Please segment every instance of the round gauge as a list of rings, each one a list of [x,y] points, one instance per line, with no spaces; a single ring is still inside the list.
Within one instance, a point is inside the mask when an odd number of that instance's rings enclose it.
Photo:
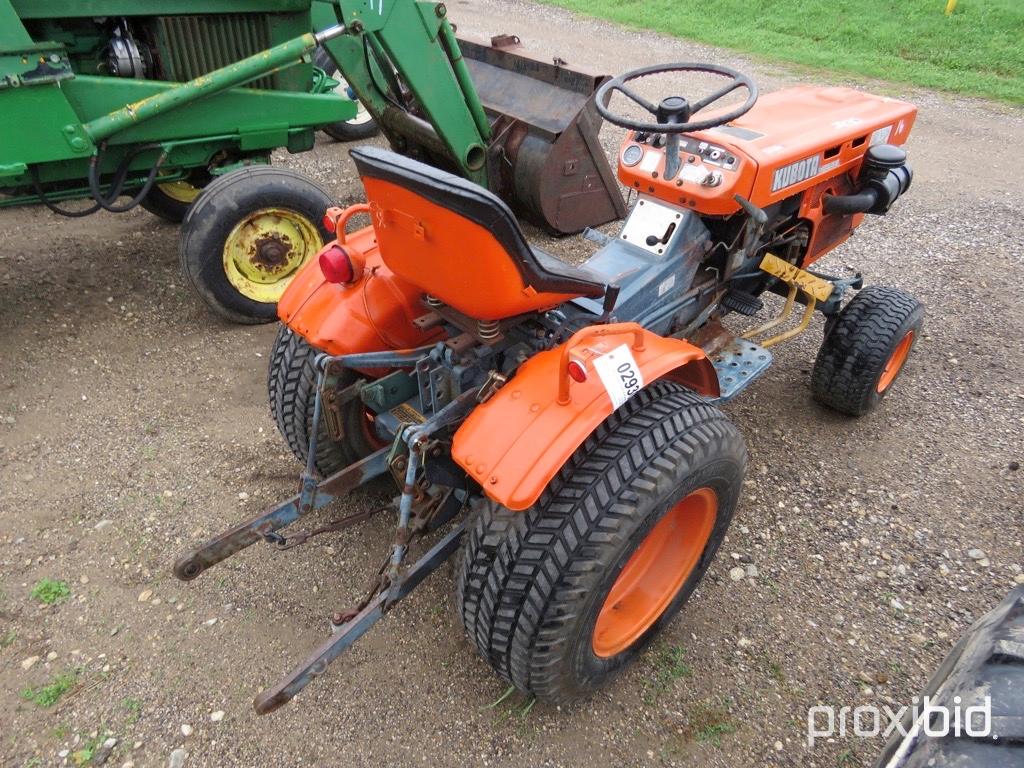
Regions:
[[[622,164],[628,167],[633,166],[640,162],[644,154],[643,148],[638,145],[634,144],[627,147],[623,152],[621,158]]]

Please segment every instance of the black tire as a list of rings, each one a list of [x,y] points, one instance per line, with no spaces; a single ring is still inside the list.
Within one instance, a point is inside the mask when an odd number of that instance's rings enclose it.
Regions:
[[[913,723],[913,712],[909,706],[901,722],[902,733],[897,729],[884,748],[876,763],[876,768],[953,768],[961,766],[976,768],[1018,768],[1024,764],[1024,646],[1018,638],[1024,637],[1024,587],[1017,587],[997,607],[977,621],[964,635],[946,657],[917,701],[927,697],[931,705],[960,711],[962,723],[967,724],[968,707],[976,714],[986,697],[990,698],[992,734],[972,738],[964,727],[944,736],[931,736],[921,728],[914,736],[909,736]],[[971,721],[972,732],[978,733],[980,722]],[[936,733],[941,726],[933,722],[931,732]]]
[[[140,203],[141,207],[151,213],[171,223],[180,224],[196,201],[183,201],[169,194],[160,184],[156,184]],[[188,182],[196,187],[202,189],[210,183],[210,176],[204,172],[198,172],[190,175]]]
[[[225,270],[224,259],[225,244],[235,227],[248,216],[264,209],[284,210],[303,220],[319,234],[320,242],[326,242],[332,238],[322,224],[324,212],[333,204],[328,193],[308,178],[293,171],[265,166],[255,166],[235,170],[213,181],[192,206],[183,223],[179,249],[181,268],[197,294],[214,313],[229,321],[248,324],[268,323],[276,320],[276,301],[257,301],[241,293],[231,282]],[[295,275],[296,269],[280,280],[285,284]]]
[[[155,185],[140,203],[142,208],[162,219],[171,223],[180,224],[184,219],[192,204],[175,199]]]
[[[297,459],[305,465],[312,425],[317,378],[314,362],[318,351],[286,326],[281,325],[271,352],[268,374],[268,394],[271,410],[280,433]],[[365,415],[361,401],[355,400],[341,407],[345,439],[341,442],[332,440],[322,417],[318,427],[315,469],[322,476],[327,476],[370,454],[377,447],[371,444],[366,434]],[[354,382],[354,376],[350,376],[341,382],[341,387]]]
[[[320,127],[327,135],[339,142],[359,141],[368,139],[376,135],[380,132],[379,126],[371,116],[368,120],[364,113],[352,120],[338,122]],[[331,77],[338,80],[338,67],[328,53],[321,48],[318,48],[315,55],[315,64]],[[364,111],[366,108],[359,105]]]
[[[591,693],[627,664],[682,607],[708,568],[729,525],[741,489],[747,454],[741,434],[720,411],[703,399],[674,383],[655,382],[610,415],[573,455],[531,509],[515,513],[488,501],[473,512],[457,569],[456,606],[471,641],[493,668],[519,690],[550,702],[566,702]],[[592,645],[596,621],[607,596],[630,556],[651,530],[681,498],[702,487],[714,489],[719,507],[709,539],[690,575],[655,622],[629,646],[615,655],[597,656]]]
[[[895,350],[909,333],[913,333],[909,354],[920,335],[923,324],[924,307],[917,299],[898,289],[871,285],[860,291],[840,313],[826,324],[826,333],[812,372],[811,387],[814,398],[824,405],[849,416],[860,416],[873,409],[892,388],[893,379],[882,391],[878,391],[882,375]],[[903,365],[896,373],[897,378],[902,371]]]

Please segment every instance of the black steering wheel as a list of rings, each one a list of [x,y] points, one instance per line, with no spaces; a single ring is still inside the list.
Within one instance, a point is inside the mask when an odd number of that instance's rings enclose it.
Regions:
[[[758,97],[757,87],[751,79],[739,72],[723,66],[700,63],[676,63],[678,64],[655,65],[629,71],[604,83],[596,93],[596,107],[600,115],[611,124],[641,132],[659,134],[676,134],[707,129],[727,123],[748,112],[754,105]],[[729,79],[727,84],[704,98],[692,103],[683,97],[668,97],[656,105],[641,96],[627,86],[628,82],[657,74],[662,74],[672,72],[695,72],[709,74]],[[656,117],[656,123],[643,123],[610,112],[607,106],[613,91],[618,91]],[[748,97],[744,103],[731,111],[710,119],[693,121],[692,117],[739,88],[747,89]]]

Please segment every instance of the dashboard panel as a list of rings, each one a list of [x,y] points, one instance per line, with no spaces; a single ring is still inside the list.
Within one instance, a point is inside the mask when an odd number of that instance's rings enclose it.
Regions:
[[[665,179],[667,140],[665,134],[646,134],[642,132],[630,132],[621,146],[619,156],[619,179],[628,186],[672,204],[685,206],[706,215],[730,215],[740,208],[733,198],[736,193],[746,196],[749,192],[756,170],[756,164],[731,146],[694,135],[684,134],[679,137],[681,167],[675,178]]]

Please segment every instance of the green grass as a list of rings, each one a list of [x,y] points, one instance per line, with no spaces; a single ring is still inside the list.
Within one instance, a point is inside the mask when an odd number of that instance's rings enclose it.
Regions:
[[[71,759],[74,765],[79,766],[83,766],[89,763],[93,758],[99,748],[105,740],[104,729],[100,729],[94,737],[83,739],[81,747],[71,754]]]
[[[43,708],[48,708],[56,704],[62,696],[74,686],[77,678],[74,673],[67,672],[58,675],[47,685],[36,688],[26,688],[21,694],[23,698]]]
[[[688,719],[688,736],[693,740],[703,743],[709,743],[717,747],[721,747],[721,737],[735,733],[737,728],[732,721],[727,707],[703,703],[694,708]]]
[[[721,747],[721,736],[735,733],[736,728],[732,723],[726,722],[718,722],[706,726],[696,732],[696,739],[700,742],[705,742],[710,743],[717,747]]]
[[[692,671],[685,659],[685,648],[675,645],[662,645],[652,655],[652,675],[644,681],[643,700],[650,705],[655,704],[664,693],[668,691],[676,680],[691,676]]]
[[[70,589],[66,583],[62,581],[47,578],[43,578],[34,586],[30,594],[35,599],[44,604],[51,605],[62,601],[68,598],[71,594]]]
[[[142,704],[140,700],[133,698],[127,697],[121,700],[122,707],[128,712],[126,720],[129,725],[135,724],[141,718]]]
[[[782,665],[776,660],[771,657],[767,654],[763,654],[764,669],[770,678],[780,685],[785,685],[785,674]]]
[[[1020,0],[960,0],[952,16],[944,15],[945,0],[540,0],[547,3],[611,21],[729,48],[784,62],[1024,104],[1024,3]]]

